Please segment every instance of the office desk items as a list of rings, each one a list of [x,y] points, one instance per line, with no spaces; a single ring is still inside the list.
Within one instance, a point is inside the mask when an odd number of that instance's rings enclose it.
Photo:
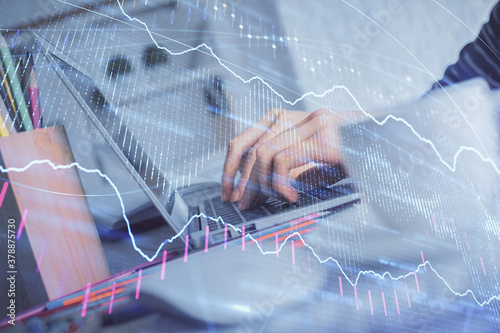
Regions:
[[[156,45],[153,44],[146,47],[144,51],[143,58],[143,62],[145,66],[149,67],[153,67],[163,63],[167,62],[169,57],[167,52],[163,49],[159,49]]]
[[[6,106],[11,119],[15,125],[14,129],[17,133],[22,130],[20,115],[17,113],[17,109],[14,102],[8,78],[2,66],[0,66],[0,75],[1,79],[0,92],[1,97],[4,102]]]
[[[41,276],[49,299],[53,299],[83,287],[87,284],[107,278],[110,274],[99,237],[88,205],[80,178],[76,167],[65,167],[75,162],[64,127],[55,125],[55,127],[33,130],[12,135],[0,139],[0,153],[3,158],[6,168],[27,168],[18,172],[11,170],[8,174],[22,218],[18,228],[25,230],[38,265],[37,269]],[[36,162],[49,160],[55,166],[62,166],[57,169],[45,162]],[[17,242],[27,241],[21,239]]]
[[[0,54],[2,57],[2,64],[5,69],[5,73],[11,86],[13,98],[17,108],[20,114],[22,126],[24,130],[29,131],[33,130],[32,122],[31,123],[27,106],[23,96],[22,88],[17,75],[13,59],[10,52],[9,47],[1,33],[0,34]]]
[[[132,65],[130,61],[126,58],[120,57],[117,57],[113,58],[108,61],[107,72],[110,77],[115,78],[121,75],[127,74],[131,72],[132,70]]]

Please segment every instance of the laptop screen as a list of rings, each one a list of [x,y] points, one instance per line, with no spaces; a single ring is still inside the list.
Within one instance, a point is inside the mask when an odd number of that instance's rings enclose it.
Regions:
[[[209,148],[214,142],[212,125],[210,119],[201,123],[201,132],[186,131],[183,127],[189,119],[183,119],[172,114],[166,116],[169,120],[160,124],[154,122],[154,116],[148,112],[141,114],[141,109],[137,104],[137,95],[141,93],[135,92],[128,101],[118,100],[116,106],[112,106],[101,92],[92,78],[81,70],[82,66],[59,49],[44,40],[40,36],[36,36],[37,40],[47,52],[46,57],[56,71],[61,76],[62,80],[86,113],[89,119],[112,150],[150,201],[140,207],[154,205],[158,211],[173,227],[178,233],[186,223],[188,218],[187,213],[175,222],[171,217],[174,205],[176,188],[189,185],[191,179],[184,179],[183,175],[187,173],[191,174],[193,165],[197,165],[196,159],[209,157]],[[210,103],[206,105],[200,98],[191,102],[207,114],[209,118],[221,117],[224,112],[221,104]],[[138,109],[133,118],[126,115],[126,109]],[[216,94],[221,94],[220,82],[216,82],[217,86],[213,86]],[[155,126],[162,126],[164,130],[162,135],[158,135]],[[168,154],[157,148],[166,145]],[[175,178],[173,184],[167,180],[168,176]],[[209,93],[205,85],[199,84],[204,89]],[[152,214],[144,212],[140,215]],[[166,86],[167,94],[170,89]],[[107,225],[112,225],[110,220]],[[123,165],[118,167],[123,169]]]

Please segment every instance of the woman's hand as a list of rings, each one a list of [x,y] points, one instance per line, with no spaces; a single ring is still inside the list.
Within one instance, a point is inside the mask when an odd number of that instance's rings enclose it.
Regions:
[[[224,167],[222,182],[222,200],[239,201],[239,208],[243,210],[249,208],[264,197],[268,196],[271,188],[291,202],[295,202],[297,198],[297,193],[290,183],[300,174],[314,167],[315,162],[333,165],[341,162],[339,128],[341,121],[340,115],[326,109],[322,109],[309,113],[298,111],[288,111],[280,109],[272,109],[259,122],[253,125],[232,140],[229,145]],[[234,187],[234,179],[238,170],[242,173],[238,183]]]

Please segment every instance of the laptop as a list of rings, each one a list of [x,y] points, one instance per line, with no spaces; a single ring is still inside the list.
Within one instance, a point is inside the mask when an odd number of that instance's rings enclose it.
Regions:
[[[360,196],[352,180],[345,178],[333,184],[324,184],[314,187],[297,183],[292,185],[297,189],[299,196],[298,202],[292,204],[285,201],[277,195],[273,195],[261,205],[245,211],[240,211],[234,203],[221,201],[221,183],[211,182],[192,185],[174,190],[169,193],[165,190],[169,183],[162,171],[142,148],[132,131],[125,126],[106,99],[100,92],[92,78],[85,73],[85,69],[56,46],[30,30],[45,57],[94,125],[163,218],[184,242],[187,238],[189,248],[199,248],[216,244],[236,238],[240,238],[244,229],[246,234],[260,231],[319,212],[335,210],[360,201]],[[134,147],[139,154],[125,153],[118,143],[123,146]],[[333,174],[341,172],[338,168],[331,167],[323,171]]]

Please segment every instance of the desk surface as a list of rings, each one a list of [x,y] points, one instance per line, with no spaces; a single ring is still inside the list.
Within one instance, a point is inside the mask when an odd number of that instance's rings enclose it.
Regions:
[[[261,294],[250,309],[230,326],[201,323],[173,310],[165,310],[160,307],[148,308],[149,312],[134,318],[144,304],[134,299],[137,272],[125,278],[134,282],[129,285],[130,299],[120,303],[118,296],[114,307],[115,317],[112,325],[108,314],[109,300],[96,307],[91,301],[85,318],[81,317],[82,304],[67,306],[62,317],[54,313],[48,316],[42,313],[40,317],[54,326],[76,322],[79,326],[104,332],[124,331],[128,332],[141,331],[154,332],[160,329],[204,331],[210,328],[223,332],[237,329],[253,331],[277,331],[303,329],[325,331],[337,326],[349,331],[399,331],[436,329],[443,331],[455,331],[465,327],[473,332],[491,332],[494,328],[488,311],[474,303],[470,297],[458,297],[451,291],[462,292],[471,284],[471,278],[464,267],[460,253],[453,249],[454,244],[432,240],[434,246],[425,249],[425,258],[431,265],[419,268],[421,242],[420,235],[402,235],[387,228],[380,213],[361,204],[353,206],[317,223],[312,231],[303,236],[304,242],[312,247],[315,252],[295,241],[296,264],[292,263],[291,249],[284,249],[279,259],[272,254],[265,260],[270,260],[280,267],[275,271],[278,284],[276,289],[286,295],[300,295],[299,301],[271,303],[273,291]],[[182,257],[166,265],[166,275],[173,274],[181,279],[186,270],[197,269],[196,280],[206,280],[214,278],[218,265],[230,256],[238,259],[240,269],[244,271],[249,267],[260,261],[263,255],[255,244],[248,242],[244,253],[241,249],[240,241],[236,241],[225,250],[223,246],[212,247],[208,253],[198,252],[184,262]],[[161,264],[142,271],[142,278],[160,279]],[[230,275],[219,274],[217,278],[221,284],[249,284]],[[190,263],[195,257],[213,270],[203,270],[199,263]],[[267,246],[274,247],[273,243],[264,241],[260,245],[265,251]],[[207,300],[207,306],[218,301],[217,296]],[[330,256],[334,259],[321,264],[317,259],[326,260]],[[392,275],[381,278],[385,271]],[[162,241],[158,236],[150,241]],[[249,279],[256,272],[248,272]],[[177,288],[168,284],[165,288]],[[349,280],[357,285],[354,289]],[[238,300],[238,295],[233,295],[234,300]],[[312,286],[310,280],[316,280]],[[29,320],[19,326],[28,324]]]

